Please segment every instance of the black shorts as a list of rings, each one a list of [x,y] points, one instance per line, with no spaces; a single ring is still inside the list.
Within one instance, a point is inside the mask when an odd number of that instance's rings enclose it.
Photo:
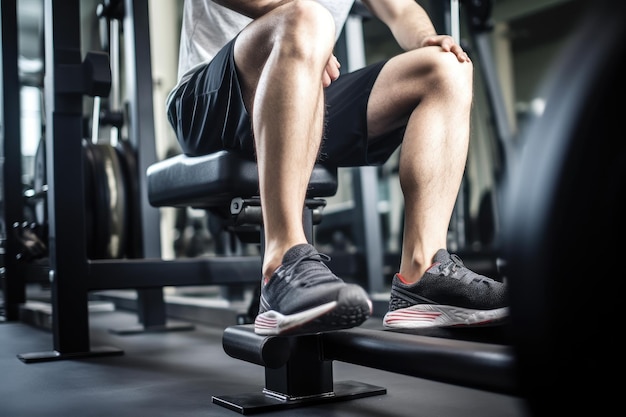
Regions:
[[[222,48],[210,63],[199,68],[185,85],[181,86],[172,99],[167,110],[168,119],[175,131],[183,152],[189,156],[203,155],[224,149],[237,152],[254,161],[255,153],[250,117],[245,108],[234,62],[234,39]],[[366,114],[367,104],[372,87],[385,62],[379,62],[347,74],[343,74],[326,89],[326,115],[324,136],[318,159],[320,163],[341,167],[383,164],[401,143],[404,129],[398,129],[368,144]]]

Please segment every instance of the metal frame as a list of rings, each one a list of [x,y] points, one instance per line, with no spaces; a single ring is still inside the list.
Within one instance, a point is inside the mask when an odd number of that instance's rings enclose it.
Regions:
[[[385,394],[385,388],[353,381],[334,382],[333,377],[332,361],[339,361],[426,379],[511,395],[520,395],[516,377],[514,348],[499,343],[462,340],[392,331],[359,328],[293,337],[261,336],[254,333],[253,325],[230,326],[224,331],[223,341],[224,351],[232,357],[265,367],[265,387],[255,392],[212,397],[213,403],[243,414],[250,414],[360,398]]]
[[[21,222],[23,215],[21,181],[4,181],[8,178],[21,178],[22,174],[20,111],[21,106],[18,70],[18,51],[17,0],[4,0],[0,2],[2,51],[1,84],[0,89],[2,93],[0,98],[1,122],[2,164],[2,184],[0,190],[3,194],[0,198],[4,209],[4,217],[6,237],[2,263],[3,273],[0,278],[4,296],[4,321],[16,321],[19,317],[19,306],[26,301],[25,279],[18,268],[18,244],[16,235],[11,232],[14,224]]]
[[[138,259],[94,260],[87,258],[83,182],[82,126],[84,89],[80,82],[82,71],[79,0],[46,0],[44,13],[46,72],[44,81],[46,116],[46,132],[49,232],[49,270],[37,271],[30,265],[20,264],[23,274],[48,272],[51,288],[53,351],[18,354],[18,358],[27,363],[90,356],[115,355],[124,353],[115,347],[94,347],[90,345],[89,328],[88,295],[90,291],[109,289],[137,289],[140,326],[137,331],[180,329],[178,325],[167,325],[162,286],[256,283],[261,266],[260,257],[251,256],[214,259],[164,260],[160,258],[160,227],[159,210],[149,205],[145,184],[145,174],[148,166],[156,162],[152,93],[151,71],[148,0],[125,0],[126,11],[124,29],[127,52],[130,102],[130,141],[137,150],[142,220],[141,226],[143,257]],[[21,302],[18,290],[15,303]],[[7,282],[14,282],[12,275]]]

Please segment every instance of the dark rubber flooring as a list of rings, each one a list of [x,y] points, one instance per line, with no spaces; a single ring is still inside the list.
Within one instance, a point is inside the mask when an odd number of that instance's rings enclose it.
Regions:
[[[25,363],[18,359],[19,354],[53,350],[52,332],[21,322],[0,322],[0,417],[159,417],[236,416],[241,414],[212,403],[212,396],[233,395],[261,392],[264,384],[264,370],[259,366],[232,358],[224,353],[221,342],[223,328],[194,323],[194,330],[126,335],[113,334],[110,329],[135,326],[138,319],[133,312],[115,310],[90,313],[91,347],[112,346],[123,350],[123,355],[59,360],[47,362]],[[384,395],[259,414],[263,416],[289,416],[378,417],[382,416],[445,417],[528,417],[524,401],[516,397],[451,385],[340,362],[333,362],[334,381],[356,381],[384,387],[388,391]]]

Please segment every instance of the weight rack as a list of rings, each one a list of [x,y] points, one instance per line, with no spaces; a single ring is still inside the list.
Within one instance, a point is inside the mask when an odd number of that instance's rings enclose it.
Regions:
[[[142,257],[130,259],[88,259],[85,247],[86,240],[82,143],[83,137],[83,97],[86,92],[84,86],[90,82],[84,75],[85,63],[81,55],[80,0],[44,1],[45,74],[44,83],[46,122],[46,159],[48,184],[49,254],[49,268],[45,269],[51,288],[53,351],[18,354],[18,358],[26,363],[79,357],[123,354],[117,347],[92,347],[89,339],[88,292],[109,289],[137,289],[137,307],[140,325],[147,330],[166,331],[177,327],[167,323],[163,286],[216,285],[256,283],[261,265],[260,257],[252,256],[166,260],[161,259],[159,210],[149,205],[145,184],[145,170],[157,160],[155,142],[152,90],[151,63],[148,0],[124,0],[125,13],[123,20],[126,68],[126,86],[129,99],[129,140],[136,151],[141,219],[141,236]],[[30,274],[42,274],[27,263],[14,262],[11,254],[16,254],[16,244],[8,241],[5,284],[7,311],[13,313],[6,319],[17,320],[17,311],[25,299],[25,284]],[[15,1],[2,1],[4,67],[10,66],[11,71],[3,71],[5,86],[10,78],[17,80],[17,52],[12,56],[6,55],[5,32],[11,31],[7,38],[12,41],[17,38]],[[7,111],[19,109],[19,88],[14,91],[4,91],[4,116],[5,120],[18,120],[17,126],[9,126],[11,137],[19,137],[19,116],[7,117]],[[22,193],[13,190],[11,200],[20,201]],[[4,154],[19,155],[19,144]],[[9,165],[3,168],[12,172],[21,171],[21,167]],[[21,217],[21,208],[14,207],[14,218]]]

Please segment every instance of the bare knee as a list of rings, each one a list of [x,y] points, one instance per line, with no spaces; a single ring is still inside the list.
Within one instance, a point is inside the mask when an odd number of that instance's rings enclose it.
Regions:
[[[295,0],[278,7],[249,24],[238,36],[234,48],[235,59],[243,89],[244,99],[249,110],[252,108],[252,100],[261,77],[267,68],[270,72],[278,70],[301,74],[309,74],[312,78],[316,74],[321,74],[333,50],[335,39],[335,29],[333,17],[328,10],[314,0]]]
[[[333,48],[335,39],[335,32],[334,21],[329,11],[314,0],[296,0],[280,6],[253,22],[240,33],[235,46],[236,59],[239,65],[245,69],[254,70],[263,67],[271,54],[279,53],[278,58],[285,57],[307,59],[318,56],[320,60],[327,59]]]
[[[284,5],[278,26],[273,41],[275,46],[279,46],[282,53],[290,57],[298,57],[308,59],[317,58],[326,61],[333,48],[335,39],[335,30],[334,21],[330,12],[316,1],[308,0],[295,0]]]
[[[323,36],[326,32],[333,40],[335,36],[334,20],[331,14],[326,8],[316,1],[312,0],[295,0],[282,6],[282,26],[289,32],[305,32],[309,31],[313,34],[320,34]],[[316,40],[309,38],[309,43]]]
[[[426,83],[429,87],[429,93],[441,99],[449,99],[459,105],[464,105],[468,106],[471,104],[473,91],[473,66],[471,62],[459,62],[453,53],[443,53],[435,47],[425,55],[427,69],[426,74],[427,81]]]

